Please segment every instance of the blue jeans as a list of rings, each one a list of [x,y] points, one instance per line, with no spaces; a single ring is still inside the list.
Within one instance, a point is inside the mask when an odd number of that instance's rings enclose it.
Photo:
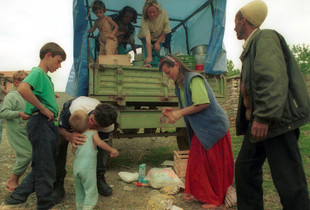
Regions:
[[[154,44],[152,41],[151,46],[152,58],[152,62],[150,63],[152,67],[158,67],[159,65],[159,64],[161,57],[160,52],[158,52],[153,49],[153,44]],[[146,42],[145,38],[141,38],[143,39],[140,39],[143,45],[143,51],[144,57],[146,60],[147,54],[146,46]],[[161,49],[163,46],[162,42],[160,45]]]
[[[47,118],[41,114],[31,116],[27,124],[27,130],[32,147],[32,170],[17,188],[10,195],[13,199],[26,201],[28,196],[33,192],[36,192],[37,200],[37,209],[48,209],[52,208],[55,204],[51,196],[53,188],[53,184],[56,177],[55,160],[58,138],[58,127],[56,127],[53,121],[47,121]]]

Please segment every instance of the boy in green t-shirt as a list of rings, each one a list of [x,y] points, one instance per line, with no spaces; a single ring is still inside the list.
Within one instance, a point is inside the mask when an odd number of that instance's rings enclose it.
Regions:
[[[40,51],[40,63],[38,67],[34,67],[29,74],[23,81],[18,88],[18,91],[27,102],[26,104],[25,113],[31,116],[27,124],[27,132],[33,149],[32,154],[32,170],[22,182],[5,200],[5,204],[12,205],[25,202],[30,194],[35,191],[37,198],[37,209],[49,209],[53,207],[55,203],[51,195],[56,175],[55,164],[55,160],[58,138],[58,128],[55,124],[54,121],[58,114],[58,107],[54,90],[54,86],[50,78],[47,73],[52,73],[61,67],[61,63],[66,59],[66,54],[62,48],[56,43],[51,42],[44,45]]]

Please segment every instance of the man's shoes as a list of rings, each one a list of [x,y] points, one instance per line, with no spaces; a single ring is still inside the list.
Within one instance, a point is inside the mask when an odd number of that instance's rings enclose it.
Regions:
[[[5,202],[4,200],[5,205],[15,205],[23,203],[27,200],[23,199],[19,199],[13,198],[10,194],[5,200]]]
[[[58,182],[56,181],[55,185],[54,183],[54,188],[52,193],[52,197],[55,203],[56,204],[62,203],[60,202],[64,199],[65,193],[64,186],[64,182]]]
[[[113,192],[112,188],[106,183],[105,178],[106,177],[101,176],[97,176],[97,186],[99,194],[105,196],[111,196]]]

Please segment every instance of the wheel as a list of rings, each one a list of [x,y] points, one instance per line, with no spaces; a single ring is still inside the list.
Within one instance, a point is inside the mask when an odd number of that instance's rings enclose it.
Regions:
[[[176,132],[182,134],[177,136],[177,143],[180,151],[183,150],[189,150],[190,148],[190,142],[189,142],[187,133],[186,128],[178,128],[177,127]]]

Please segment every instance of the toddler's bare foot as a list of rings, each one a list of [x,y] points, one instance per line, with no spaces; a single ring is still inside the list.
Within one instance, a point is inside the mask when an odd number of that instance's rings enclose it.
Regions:
[[[214,209],[218,207],[215,205],[207,204],[203,204],[201,207],[204,209]]]
[[[189,194],[184,194],[183,196],[183,200],[184,199],[188,201],[196,200],[195,199],[195,197],[193,195]]]

